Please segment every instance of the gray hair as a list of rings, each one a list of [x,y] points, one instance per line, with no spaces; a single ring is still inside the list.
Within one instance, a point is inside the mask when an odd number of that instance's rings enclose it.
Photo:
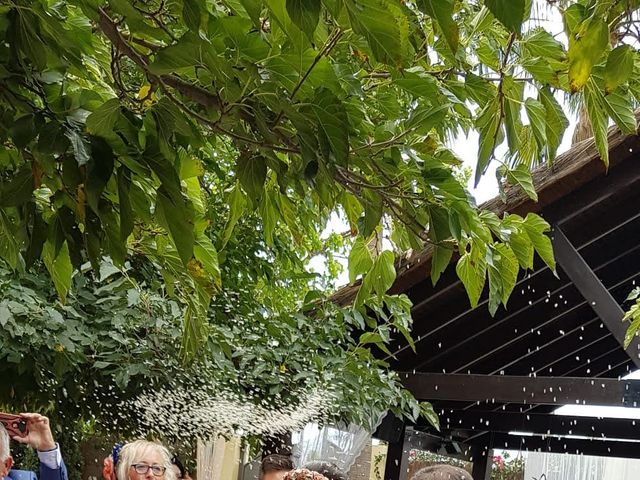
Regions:
[[[178,480],[172,466],[171,457],[169,451],[165,447],[158,443],[144,440],[138,440],[124,445],[120,451],[118,462],[115,468],[117,480],[128,480],[128,472],[131,465],[136,463],[149,451],[155,450],[162,457],[163,465],[166,469],[164,476],[164,480]]]
[[[10,439],[9,435],[4,426],[0,422],[0,462],[4,462],[10,455]]]

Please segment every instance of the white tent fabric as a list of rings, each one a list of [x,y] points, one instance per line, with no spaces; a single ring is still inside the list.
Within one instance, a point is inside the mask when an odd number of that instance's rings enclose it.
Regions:
[[[526,457],[524,479],[549,480],[637,480],[640,476],[640,460],[565,454],[556,454],[533,452],[527,452]]]
[[[327,461],[335,464],[346,473],[351,467],[371,436],[370,432],[357,425],[353,424],[346,426],[325,426],[321,428],[316,423],[307,425],[304,429],[293,436],[293,456],[296,466],[301,466],[312,461]]]

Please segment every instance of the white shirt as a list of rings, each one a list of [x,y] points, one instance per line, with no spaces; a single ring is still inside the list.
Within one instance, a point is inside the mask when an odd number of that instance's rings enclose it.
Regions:
[[[60,448],[58,443],[56,443],[56,448],[46,451],[37,451],[40,462],[50,469],[57,469],[60,467],[62,460]]]

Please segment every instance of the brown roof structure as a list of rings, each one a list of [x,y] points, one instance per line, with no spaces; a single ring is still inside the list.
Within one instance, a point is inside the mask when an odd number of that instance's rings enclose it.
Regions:
[[[412,301],[414,351],[400,335],[394,338],[390,347],[393,355],[386,359],[418,399],[431,401],[440,417],[441,429],[437,431],[424,422],[411,426],[388,417],[376,435],[390,441],[386,479],[405,479],[409,449],[416,448],[445,452],[474,460],[474,479],[489,478],[488,456],[489,449],[510,449],[640,458],[640,428],[630,419],[572,417],[553,415],[558,406],[570,404],[640,407],[640,380],[626,380],[622,377],[640,368],[639,345],[635,340],[626,351],[622,346],[627,325],[623,323],[624,301],[634,286],[640,284],[640,136],[625,136],[614,128],[609,130],[610,166],[607,172],[592,140],[584,141],[558,157],[552,166],[539,168],[532,174],[540,201],[533,203],[519,187],[507,188],[506,200],[494,199],[481,206],[499,214],[537,212],[552,225],[551,237],[558,267],[555,274],[537,258],[533,271],[522,272],[507,307],[490,316],[487,308],[488,294],[485,290],[477,308],[471,308],[464,288],[451,264],[434,288],[429,277],[431,254],[429,247],[401,261],[393,292],[406,294]],[[333,298],[343,304],[353,300],[358,285],[340,289]]]

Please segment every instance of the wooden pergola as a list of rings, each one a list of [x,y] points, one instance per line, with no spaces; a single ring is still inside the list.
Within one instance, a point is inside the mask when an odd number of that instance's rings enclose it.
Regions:
[[[582,142],[558,158],[552,166],[535,170],[533,177],[540,201],[532,202],[520,188],[508,188],[506,200],[495,199],[482,206],[499,214],[538,212],[553,226],[551,235],[558,267],[556,276],[540,260],[533,271],[522,273],[506,310],[502,309],[493,318],[488,314],[486,290],[477,309],[470,308],[466,293],[451,265],[434,288],[429,277],[431,254],[430,248],[402,261],[393,292],[407,294],[413,303],[415,354],[403,338],[395,338],[389,363],[418,399],[431,401],[440,417],[440,432],[425,424],[408,425],[388,416],[375,435],[390,442],[385,479],[396,480],[406,479],[409,449],[420,448],[458,456],[474,462],[474,480],[490,478],[490,449],[509,449],[640,458],[640,422],[624,419],[558,416],[552,412],[562,405],[640,406],[640,381],[621,378],[640,367],[638,339],[625,350],[623,346],[627,325],[622,322],[623,302],[635,283],[640,283],[640,136],[623,136],[617,129],[609,130],[610,166],[606,172],[592,140]],[[358,286],[341,289],[334,298],[341,303],[350,302]]]

